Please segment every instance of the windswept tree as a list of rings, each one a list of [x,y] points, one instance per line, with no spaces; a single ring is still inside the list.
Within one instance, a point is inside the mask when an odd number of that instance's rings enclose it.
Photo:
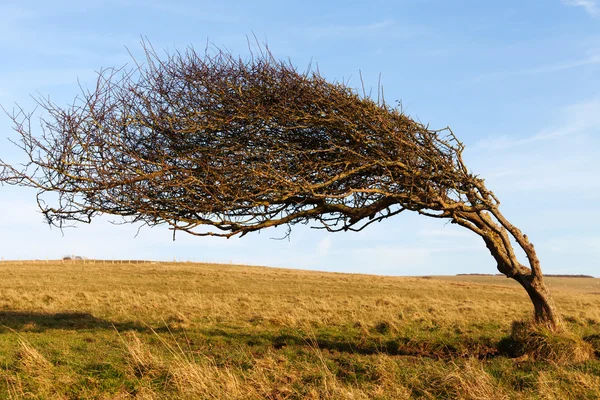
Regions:
[[[146,61],[135,70],[109,69],[99,72],[96,87],[84,89],[71,106],[63,107],[48,100],[38,100],[45,113],[38,130],[32,129],[32,114],[19,110],[11,115],[21,140],[16,143],[29,158],[24,167],[17,168],[0,161],[0,181],[38,188],[38,204],[49,223],[59,226],[76,222],[89,222],[101,213],[121,216],[128,222],[152,225],[168,224],[173,230],[200,236],[240,236],[269,227],[302,223],[332,231],[359,231],[373,223],[407,211],[456,223],[482,238],[502,274],[521,283],[533,303],[536,321],[556,329],[561,323],[544,280],[536,252],[530,239],[501,214],[497,197],[484,185],[484,180],[468,170],[462,158],[464,147],[449,128],[434,131],[386,103],[380,95],[376,100],[339,82],[329,82],[316,71],[299,71],[292,64],[275,59],[267,50],[246,60],[218,50],[199,54],[192,49],[160,57],[146,48]],[[513,242],[527,254],[526,263],[520,262],[515,253]]]

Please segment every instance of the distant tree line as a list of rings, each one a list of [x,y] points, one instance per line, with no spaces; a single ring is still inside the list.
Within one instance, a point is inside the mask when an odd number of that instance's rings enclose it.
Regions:
[[[546,277],[550,277],[571,278],[591,278],[595,279],[595,277],[590,275],[580,274],[545,274]],[[495,274],[473,273],[462,273],[460,274],[456,274],[456,276],[505,276],[502,274]]]

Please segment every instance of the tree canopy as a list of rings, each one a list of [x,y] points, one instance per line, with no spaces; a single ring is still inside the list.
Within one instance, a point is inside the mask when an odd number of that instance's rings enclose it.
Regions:
[[[201,236],[235,236],[273,226],[303,223],[332,231],[357,230],[407,210],[457,223],[482,237],[502,273],[521,282],[533,300],[537,319],[557,327],[559,322],[545,286],[537,256],[529,239],[500,213],[498,199],[486,187],[483,180],[469,171],[462,160],[463,145],[449,128],[436,131],[404,114],[402,110],[385,102],[381,91],[375,99],[340,82],[329,82],[315,70],[299,71],[292,63],[275,59],[267,50],[244,60],[219,50],[200,54],[193,50],[168,54],[163,59],[146,47],[146,61],[133,70],[107,69],[99,73],[96,86],[83,91],[70,106],[62,107],[44,98],[38,101],[45,113],[37,136],[32,131],[32,114],[19,110],[11,116],[21,139],[17,144],[29,158],[24,169],[1,163],[0,180],[38,188],[38,205],[50,223],[60,226],[73,222],[90,222],[95,216],[106,213],[151,225],[168,224],[174,230]],[[527,253],[529,267],[517,261],[510,237]]]

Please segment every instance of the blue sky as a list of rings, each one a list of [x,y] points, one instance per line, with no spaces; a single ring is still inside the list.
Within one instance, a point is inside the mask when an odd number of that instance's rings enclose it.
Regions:
[[[10,110],[16,102],[28,110],[34,106],[30,94],[46,96],[65,105],[78,93],[78,82],[91,85],[99,68],[131,63],[131,54],[141,56],[140,38],[146,36],[156,49],[182,49],[189,45],[203,49],[207,42],[242,55],[248,54],[247,35],[266,41],[275,55],[304,68],[312,61],[327,78],[360,86],[359,70],[367,87],[376,87],[380,75],[388,103],[399,99],[409,115],[438,129],[449,125],[467,146],[464,156],[469,167],[482,176],[501,201],[503,213],[526,233],[537,247],[545,273],[581,273],[600,276],[600,166],[600,0],[469,0],[321,1],[288,2],[276,1],[173,1],[109,0],[92,3],[62,0],[50,2],[0,0],[0,104]],[[62,232],[45,225],[35,205],[34,190],[0,186],[0,257],[7,259],[58,258],[69,253],[98,258],[133,258],[231,262],[297,268],[397,275],[451,274],[465,272],[495,273],[495,264],[479,238],[455,225],[410,214],[400,215],[357,233],[331,234],[296,226],[289,240],[270,240],[283,234],[275,228],[238,239],[198,238],[180,234],[174,243],[167,227],[142,228],[136,238],[137,226],[113,225],[109,217]],[[16,139],[7,116],[0,115],[0,156],[13,163],[24,159],[6,139]]]

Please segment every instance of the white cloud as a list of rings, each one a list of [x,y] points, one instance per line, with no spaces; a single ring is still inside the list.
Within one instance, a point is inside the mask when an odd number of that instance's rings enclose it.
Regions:
[[[320,240],[317,245],[317,249],[316,253],[320,256],[324,256],[328,254],[332,246],[332,243],[331,236],[326,236],[326,237]]]
[[[548,122],[547,127],[531,137],[508,136],[481,141],[465,152],[467,163],[472,170],[486,179],[487,186],[503,201],[504,207],[513,207],[524,202],[531,204],[538,203],[541,208],[554,210],[557,215],[572,215],[577,207],[566,206],[572,202],[586,208],[584,204],[597,202],[600,195],[600,167],[597,161],[600,144],[600,97],[565,107],[558,113],[554,123]],[[582,218],[574,217],[572,221],[567,221],[552,225],[552,230],[559,226],[564,231],[575,230]],[[534,221],[539,211],[530,214],[525,218]]]
[[[523,138],[518,138],[505,136],[491,139],[484,139],[476,144],[476,148],[483,149],[497,150],[514,148],[535,143],[581,134],[594,135],[600,134],[600,98],[585,102],[579,103],[566,107],[562,112],[562,120],[557,127],[547,128],[532,136]]]
[[[590,15],[594,17],[600,17],[600,8],[596,0],[562,0],[562,3],[569,6],[581,7]]]

